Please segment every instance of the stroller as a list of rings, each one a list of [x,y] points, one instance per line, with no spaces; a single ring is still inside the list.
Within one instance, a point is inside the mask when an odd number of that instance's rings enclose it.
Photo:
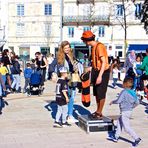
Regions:
[[[43,88],[41,84],[41,79],[42,81],[41,77],[41,73],[38,71],[34,71],[31,75],[29,86],[27,93],[29,95],[27,96],[36,95],[40,96],[42,94],[43,90]]]

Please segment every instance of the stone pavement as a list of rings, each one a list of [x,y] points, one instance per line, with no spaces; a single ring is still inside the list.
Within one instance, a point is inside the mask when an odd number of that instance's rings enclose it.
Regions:
[[[110,148],[127,148],[132,147],[131,141],[132,141],[131,137],[124,132],[122,134],[122,139],[117,143],[106,140],[108,133],[106,132],[99,132],[87,134],[74,123],[71,127],[61,128],[53,128],[54,119],[51,117],[55,115],[56,105],[53,103],[51,107],[53,111],[49,111],[45,108],[45,104],[46,105],[55,99],[54,94],[55,87],[55,83],[51,82],[52,81],[47,81],[45,90],[43,95],[39,97],[40,96],[34,96],[28,97],[24,94],[11,94],[5,99],[9,102],[9,106],[5,107],[1,116],[0,114],[0,148],[59,148],[57,147],[66,148],[105,148],[103,147]],[[132,126],[142,139],[142,143],[137,147],[141,148],[148,148],[148,143],[147,139],[148,135],[148,111],[145,105],[140,105],[134,110],[131,122]],[[120,93],[121,88],[113,89],[108,86],[107,98],[104,110],[104,115],[118,115],[119,113],[118,105],[109,106],[109,102],[116,97],[117,93]],[[86,113],[89,111],[93,112],[96,106],[94,98],[92,97],[91,107],[87,108],[84,108],[81,103],[81,97],[78,93],[75,100],[75,111],[80,113]]]

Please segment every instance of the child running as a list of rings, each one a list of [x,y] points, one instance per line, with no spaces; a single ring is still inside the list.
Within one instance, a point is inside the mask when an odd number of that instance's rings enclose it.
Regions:
[[[56,117],[54,125],[54,127],[61,127],[70,126],[70,124],[68,124],[66,118],[67,118],[68,110],[68,105],[67,105],[69,101],[68,94],[68,87],[67,80],[66,80],[68,75],[67,74],[67,69],[65,67],[61,67],[59,70],[61,76],[58,80],[56,86],[56,94],[57,110]],[[62,115],[62,122],[60,121],[61,117]]]
[[[138,99],[135,92],[131,89],[133,85],[133,79],[128,77],[126,77],[123,82],[123,84],[124,90],[122,91],[117,99],[110,102],[110,105],[115,104],[119,104],[121,116],[119,118],[117,124],[117,129],[115,135],[112,137],[108,137],[108,139],[110,139],[114,141],[115,142],[117,142],[119,138],[122,131],[122,128],[124,128],[127,133],[135,140],[133,144],[135,146],[137,146],[141,141],[141,139],[139,137],[131,127],[130,124],[130,120],[133,108],[135,108],[139,103]]]

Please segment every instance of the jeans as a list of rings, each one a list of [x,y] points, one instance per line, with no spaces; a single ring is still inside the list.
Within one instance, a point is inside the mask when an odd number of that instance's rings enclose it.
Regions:
[[[130,123],[130,119],[132,112],[133,111],[123,111],[122,114],[118,120],[117,125],[116,137],[118,138],[119,137],[121,133],[123,128],[124,128],[127,133],[135,140],[139,138],[133,129],[131,128]]]
[[[113,86],[115,87],[117,84],[118,78],[113,78]]]
[[[6,83],[6,75],[2,75],[2,79],[5,86]]]
[[[55,120],[56,122],[60,122],[61,115],[62,117],[62,123],[65,123],[66,121],[67,114],[68,110],[68,106],[66,105],[61,105],[63,106],[58,105],[57,108],[56,119]]]
[[[2,97],[3,93],[2,85],[0,83],[0,97]]]
[[[141,80],[141,76],[139,76],[134,78],[134,83],[133,88],[135,91],[138,87],[138,91],[139,89],[142,90],[143,90],[144,85],[143,87],[143,81]]]
[[[76,88],[69,88],[68,91],[69,97],[68,110],[68,116],[72,116],[73,115],[73,111],[74,99],[76,95]]]
[[[43,86],[45,81],[46,75],[46,69],[41,69],[36,72],[41,75],[41,85]]]
[[[12,88],[14,89],[15,88],[17,92],[19,90],[20,84],[20,75],[18,74],[12,74],[13,80],[12,84],[11,85]]]
[[[25,78],[25,82],[24,91],[25,93],[27,91],[27,87],[28,87],[30,82],[30,78]]]

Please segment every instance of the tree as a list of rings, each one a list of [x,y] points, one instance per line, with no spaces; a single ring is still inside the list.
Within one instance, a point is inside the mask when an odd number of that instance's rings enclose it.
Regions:
[[[121,5],[119,5],[118,9],[116,3],[112,0],[108,1],[110,2],[111,9],[109,10],[113,12],[109,12],[111,13],[112,20],[113,18],[112,22],[115,22],[111,25],[117,24],[116,23],[120,24],[124,31],[124,58],[126,57],[127,43],[127,35],[128,21],[130,21],[130,17],[133,16],[133,15],[135,11],[135,9],[134,0],[121,0]],[[119,10],[123,10],[123,12],[121,11],[117,11]],[[117,13],[121,12],[120,13],[120,14]]]
[[[147,35],[148,33],[148,0],[145,0],[144,4],[143,2],[142,11],[142,17],[141,22],[145,23],[144,24],[144,30],[145,28]]]

